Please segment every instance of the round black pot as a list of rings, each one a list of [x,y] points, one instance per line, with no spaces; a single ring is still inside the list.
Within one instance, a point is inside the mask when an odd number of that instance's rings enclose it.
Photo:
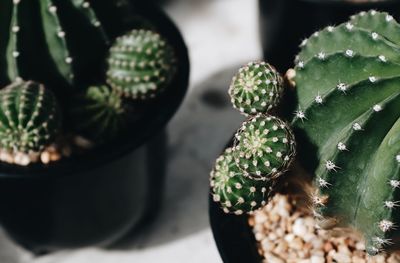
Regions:
[[[165,127],[181,103],[187,90],[189,75],[189,65],[188,52],[181,35],[171,20],[160,10],[153,6],[135,1],[121,1],[123,5],[119,14],[111,23],[115,23],[121,33],[143,22],[143,18],[147,19],[146,25],[157,29],[176,49],[178,61],[178,71],[170,86],[155,100],[148,105],[139,107],[145,116],[133,123],[127,132],[111,143],[97,148],[85,154],[64,159],[48,165],[38,164],[22,167],[0,163],[0,223],[10,236],[21,245],[37,253],[67,248],[74,248],[92,245],[107,245],[115,241],[141,223],[148,221],[157,210],[162,193],[165,171],[166,151],[166,140]],[[105,3],[93,1],[93,5]],[[99,17],[108,15],[99,13]]]
[[[214,238],[221,257],[224,263],[259,263],[263,260],[258,252],[257,245],[254,235],[251,228],[248,223],[248,216],[244,215],[236,216],[238,215],[227,214],[223,212],[218,203],[214,202],[210,193],[209,204],[209,215],[210,223]]]
[[[309,37],[312,33],[329,25],[336,25],[348,20],[350,16],[359,12],[374,9],[388,12],[397,19],[400,18],[400,1],[396,0],[385,0],[373,2],[362,1],[336,0],[259,0],[260,26],[260,31],[263,49],[264,57],[267,61],[277,67],[279,71],[284,72],[293,65],[294,58],[299,51],[299,44],[304,38]]]

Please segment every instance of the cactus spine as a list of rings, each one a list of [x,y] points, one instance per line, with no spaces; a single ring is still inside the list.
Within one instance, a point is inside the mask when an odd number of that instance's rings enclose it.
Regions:
[[[233,78],[229,93],[234,106],[242,112],[250,115],[235,135],[234,146],[226,150],[217,160],[210,177],[213,200],[219,202],[224,212],[239,215],[246,213],[250,213],[266,204],[274,191],[274,186],[278,177],[287,170],[295,155],[295,144],[292,132],[288,125],[278,118],[264,113],[279,104],[278,99],[282,93],[282,80],[278,73],[268,64],[264,62],[252,62],[240,69],[237,75]],[[255,99],[257,95],[260,99]]]
[[[61,122],[59,109],[55,98],[51,91],[45,89],[43,85],[32,82],[19,82],[10,85],[0,91],[0,141],[1,149],[15,153],[37,153],[41,151],[48,145],[53,142],[61,128]]]
[[[307,167],[316,175],[315,180],[316,191],[313,198],[315,206],[315,214],[321,219],[321,223],[345,227],[350,226],[360,231],[365,236],[367,251],[371,254],[376,254],[391,244],[391,240],[397,236],[396,227],[400,222],[400,217],[398,212],[400,177],[400,163],[398,159],[400,151],[400,36],[399,32],[400,26],[390,15],[372,10],[353,16],[350,21],[336,27],[328,27],[303,41],[301,51],[296,59],[296,75],[295,80],[299,106],[293,123],[300,142],[300,156]],[[316,149],[316,159],[309,156]]]
[[[144,99],[153,97],[169,83],[174,75],[176,70],[176,60],[173,48],[169,44],[168,42],[157,33],[147,30],[132,30],[132,31],[118,38],[111,48],[108,61],[109,67],[107,74],[108,78],[107,81],[110,86],[119,93],[126,97]]]

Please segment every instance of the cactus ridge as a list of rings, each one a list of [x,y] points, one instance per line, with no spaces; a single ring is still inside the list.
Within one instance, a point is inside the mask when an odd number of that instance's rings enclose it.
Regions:
[[[235,161],[239,167],[244,171],[244,175],[257,180],[269,180],[277,177],[287,170],[295,154],[295,143],[293,134],[287,124],[274,116],[259,114],[252,117],[244,123],[235,136]]]
[[[295,82],[299,103],[293,122],[296,133],[306,139],[300,147],[301,154],[306,160],[309,148],[316,148],[317,165],[311,168],[315,174],[316,191],[313,197],[315,212],[323,226],[328,221],[343,227],[350,226],[360,231],[365,238],[368,253],[375,255],[391,244],[391,240],[400,234],[395,228],[400,222],[400,211],[395,210],[400,202],[400,167],[400,66],[394,53],[399,39],[400,34],[394,30],[400,27],[388,14],[371,11],[353,16],[351,22],[343,24],[336,28],[330,27],[316,34],[305,42],[297,62]],[[320,56],[321,47],[325,47],[324,56]],[[329,40],[338,45],[329,45]],[[371,41],[377,41],[375,46]],[[335,225],[326,224],[330,227]]]
[[[279,73],[270,65],[264,62],[251,62],[239,69],[239,71],[232,80],[229,92],[233,106],[245,115],[260,113],[265,113],[277,106],[281,98],[283,91],[283,81]]]
[[[110,86],[119,93],[126,97],[144,99],[153,97],[165,87],[170,82],[176,71],[176,60],[173,48],[157,33],[146,30],[132,30],[132,31],[118,38],[111,48],[108,61],[109,67],[107,74],[107,81]]]
[[[2,70],[0,82],[4,84],[25,79],[32,79],[36,81],[40,81],[45,80],[51,83],[54,82],[55,76],[50,77],[45,75],[49,72],[55,72],[58,78],[69,85],[73,85],[78,77],[77,75],[83,75],[87,72],[81,72],[82,67],[87,71],[93,70],[87,68],[94,53],[99,54],[98,51],[106,48],[108,39],[104,30],[94,11],[90,6],[89,1],[79,0],[58,1],[52,0],[29,1],[13,0],[6,0],[3,4],[2,17],[3,15],[5,20],[8,16],[7,12],[10,11],[9,29],[5,38],[5,46],[0,52],[5,56],[4,66]],[[91,46],[85,43],[84,47],[80,50],[71,47],[76,45],[76,34],[72,34],[65,29],[65,25],[68,21],[60,16],[60,13],[74,12],[74,15],[78,15],[80,20],[85,19],[88,25],[82,25],[79,29],[80,35],[84,31],[89,37],[83,41],[92,42]],[[32,65],[25,63],[31,59],[37,59],[37,56],[43,56],[39,59],[46,62],[51,69],[45,67],[46,72],[41,71],[36,68],[32,74]],[[40,43],[39,53],[34,47]],[[31,41],[31,45],[27,46],[27,41]]]
[[[250,213],[258,209],[266,204],[272,192],[272,187],[273,181],[262,181],[252,180],[251,178],[243,176],[243,172],[238,168],[234,160],[232,148],[228,148],[217,160],[215,166],[210,175],[210,181],[212,190],[213,200],[220,203],[224,212],[227,213],[233,213],[237,215],[240,215],[244,213]]]
[[[122,99],[115,92],[111,91],[109,87],[104,85],[100,86],[92,86],[87,89],[86,93],[77,95],[71,106],[70,113],[74,120],[74,128],[77,132],[82,134],[90,139],[95,141],[108,140],[116,137],[120,131],[125,127],[125,112]]]
[[[375,10],[371,10],[368,12],[362,12],[358,14],[351,17],[351,23],[357,27],[373,31],[374,32],[378,32],[384,37],[394,43],[400,46],[400,36],[398,33],[400,30],[400,26],[391,15],[385,12],[378,12]]]
[[[312,35],[307,41],[303,42],[302,49],[298,55],[296,60],[296,64],[303,64],[315,56],[323,60],[328,55],[340,51],[345,52],[347,56],[351,57],[357,54],[361,54],[365,56],[384,56],[389,60],[396,62],[400,62],[400,46],[399,46],[383,37],[378,33],[365,30],[354,26],[350,21],[337,27],[328,27],[325,29]]]
[[[15,153],[20,152],[24,153],[39,152],[44,149],[44,147],[53,142],[57,134],[61,128],[60,112],[54,96],[51,92],[45,89],[42,85],[32,82],[19,82],[10,85],[0,91],[0,144],[2,149]]]

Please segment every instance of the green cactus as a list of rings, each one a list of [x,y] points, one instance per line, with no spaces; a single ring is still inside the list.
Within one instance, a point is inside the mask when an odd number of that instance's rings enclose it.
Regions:
[[[244,172],[245,175],[258,180],[267,180],[276,178],[285,172],[294,158],[295,152],[295,143],[293,135],[287,124],[278,118],[274,116],[259,114],[252,117],[244,123],[235,136],[236,141],[234,146],[235,152],[235,161],[240,169]]]
[[[242,171],[237,166],[234,160],[232,148],[228,148],[216,161],[214,169],[212,170],[210,179],[212,191],[213,199],[215,202],[219,202],[222,208],[225,213],[233,213],[237,215],[240,215],[244,213],[250,213],[266,204],[272,192],[273,181],[260,181],[254,180],[249,177],[244,176]]]
[[[70,109],[70,114],[75,130],[89,139],[96,141],[103,141],[115,138],[124,129],[126,122],[125,117],[125,109],[121,97],[116,94],[115,92],[111,91],[109,87],[103,85],[101,86],[92,86],[87,89],[86,93],[78,95],[71,104]]]
[[[72,88],[77,80],[88,79],[95,72],[101,72],[104,57],[106,56],[108,39],[99,20],[89,2],[84,0],[67,0],[63,1],[47,0],[28,1],[14,0],[5,0],[0,3],[0,15],[1,19],[0,30],[0,58],[0,85],[6,85],[11,82],[22,79],[34,80],[43,83],[50,88],[55,89],[67,86]]]
[[[61,129],[61,121],[60,112],[55,98],[51,91],[45,89],[43,85],[31,81],[27,82],[17,82],[10,85],[0,91],[0,147],[4,150],[15,153],[36,153],[42,151],[45,147],[53,142]]]
[[[232,81],[229,92],[233,106],[238,109],[245,115],[258,113],[265,113],[277,106],[283,93],[283,81],[279,73],[270,65],[264,62],[251,62],[239,69],[239,71]]]
[[[376,254],[391,244],[391,240],[399,236],[396,228],[400,223],[399,199],[400,179],[400,76],[400,26],[389,14],[371,11],[353,16],[350,22],[334,27],[329,27],[317,33],[302,43],[302,49],[297,58],[295,82],[299,105],[293,123],[299,144],[299,155],[304,165],[315,174],[316,191],[313,197],[316,216],[320,218],[321,226],[329,226],[352,227],[361,232],[365,238],[368,253]]]
[[[108,60],[109,68],[107,74],[107,81],[110,86],[123,96],[135,99],[144,99],[153,97],[165,87],[169,84],[175,73],[176,69],[176,60],[173,48],[169,44],[166,40],[157,33],[147,30],[132,30],[131,32],[119,37],[111,48]]]

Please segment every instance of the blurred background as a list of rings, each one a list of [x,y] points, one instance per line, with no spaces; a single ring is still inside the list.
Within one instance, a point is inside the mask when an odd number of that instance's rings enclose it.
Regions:
[[[81,250],[67,251],[36,257],[16,245],[8,239],[4,232],[0,230],[0,263],[84,263],[89,262],[104,263],[161,262],[168,263],[193,262],[221,262],[208,222],[208,175],[215,159],[222,150],[233,132],[242,121],[241,115],[231,108],[227,93],[230,80],[240,66],[249,61],[261,58],[262,54],[258,33],[258,4],[256,0],[175,0],[163,2],[163,7],[179,27],[189,48],[191,63],[191,71],[190,90],[183,104],[168,126],[169,133],[168,166],[164,203],[158,216],[152,224],[136,233],[134,238],[127,238],[110,248],[89,248]]]

